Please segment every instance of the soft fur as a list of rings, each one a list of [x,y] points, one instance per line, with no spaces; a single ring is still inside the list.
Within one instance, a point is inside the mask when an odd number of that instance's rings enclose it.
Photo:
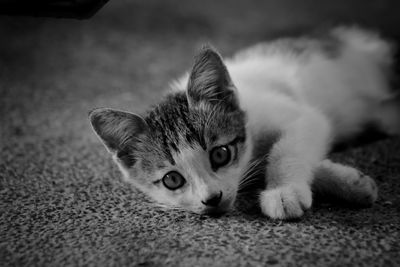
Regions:
[[[258,173],[261,162],[268,161],[265,171],[266,187],[260,195],[260,204],[262,212],[269,217],[279,219],[295,218],[301,216],[312,204],[311,186],[322,192],[327,192],[358,205],[370,205],[377,199],[377,187],[372,179],[351,167],[332,162],[325,158],[333,145],[353,138],[369,124],[388,134],[400,134],[400,112],[399,103],[390,87],[393,47],[375,33],[356,28],[334,28],[325,37],[306,37],[294,39],[281,39],[274,42],[260,44],[243,51],[224,63],[219,54],[212,48],[207,46],[200,51],[190,72],[173,84],[173,91],[156,107],[152,109],[142,117],[126,112],[107,109],[96,109],[89,114],[95,131],[111,153],[127,180],[149,195],[160,204],[168,207],[182,208],[199,213],[222,213],[231,208],[239,189],[249,183]],[[210,163],[210,155],[212,148],[227,146],[233,155],[228,164],[216,170]],[[161,182],[165,174],[171,171],[178,171],[187,182],[178,190],[169,190]],[[207,199],[215,198],[219,193],[222,197],[216,206],[205,205]]]

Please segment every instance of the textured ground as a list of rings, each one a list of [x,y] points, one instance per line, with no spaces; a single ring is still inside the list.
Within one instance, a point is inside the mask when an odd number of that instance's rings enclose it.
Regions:
[[[157,210],[137,191],[123,183],[102,146],[91,131],[87,119],[87,111],[93,107],[104,106],[141,111],[149,104],[156,101],[169,80],[190,66],[194,51],[203,43],[210,41],[227,56],[240,47],[287,32],[295,32],[318,25],[328,25],[332,22],[358,22],[378,27],[392,35],[398,35],[394,27],[400,23],[393,1],[350,1],[318,1],[317,7],[310,1],[185,1],[169,1],[168,5],[161,1],[110,1],[98,15],[87,21],[0,17],[0,266],[59,266],[63,265],[120,266],[240,266],[290,265],[345,266],[363,265],[400,266],[400,139],[387,140],[334,155],[336,160],[354,165],[375,178],[380,188],[380,198],[371,209],[355,210],[331,204],[319,203],[299,222],[273,222],[262,216],[254,209],[240,209],[220,218],[211,218],[182,212]]]

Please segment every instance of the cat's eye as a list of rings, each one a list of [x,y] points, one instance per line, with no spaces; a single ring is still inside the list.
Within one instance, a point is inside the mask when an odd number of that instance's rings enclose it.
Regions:
[[[179,173],[175,171],[172,171],[168,173],[162,178],[163,185],[170,190],[175,190],[181,187],[185,184],[186,181],[183,176]]]
[[[231,158],[231,152],[228,146],[220,146],[212,149],[210,153],[210,162],[212,166],[212,168],[217,169],[220,167],[224,166],[230,162]]]

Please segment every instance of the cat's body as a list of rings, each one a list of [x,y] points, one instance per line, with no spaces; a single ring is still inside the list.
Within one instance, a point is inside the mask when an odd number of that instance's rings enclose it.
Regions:
[[[300,115],[302,108],[315,108],[322,112],[330,122],[333,137],[338,140],[350,138],[361,131],[368,124],[373,123],[384,124],[386,115],[382,107],[382,103],[393,98],[393,91],[389,86],[389,70],[393,59],[391,46],[375,34],[354,28],[336,28],[326,37],[331,39],[323,40],[303,38],[299,39],[281,39],[275,42],[259,44],[236,54],[233,59],[224,60],[237,91],[241,106],[249,116],[249,127],[256,132],[262,132],[264,127],[280,129],[284,124],[289,123],[294,119],[289,113]],[[176,87],[186,91],[187,77],[183,77]]]
[[[158,202],[167,206],[184,208],[196,212],[223,212],[231,207],[239,187],[247,183],[257,172],[254,167],[259,160],[253,156],[266,157],[268,164],[265,168],[267,188],[260,195],[260,205],[263,213],[272,218],[287,218],[300,217],[312,204],[311,184],[317,190],[330,193],[356,204],[367,205],[375,201],[378,192],[373,180],[351,167],[331,162],[326,156],[334,143],[348,140],[358,134],[368,125],[373,125],[388,134],[400,134],[400,108],[389,85],[391,75],[392,47],[375,34],[354,28],[336,28],[324,39],[284,39],[256,46],[238,53],[233,59],[225,61],[226,67],[217,53],[206,47],[199,55],[190,74],[177,81],[173,86],[175,90],[143,119],[136,115],[107,109],[97,109],[90,114],[94,129],[112,153],[127,179]],[[261,142],[270,144],[260,152]]]

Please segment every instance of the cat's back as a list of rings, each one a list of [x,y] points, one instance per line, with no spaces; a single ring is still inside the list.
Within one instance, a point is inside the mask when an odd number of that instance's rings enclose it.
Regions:
[[[259,122],[266,121],[268,125],[275,124],[281,124],[286,120],[290,120],[293,114],[298,113],[302,106],[307,105],[322,111],[326,116],[330,118],[336,128],[348,129],[352,132],[368,119],[371,113],[371,107],[376,106],[379,102],[391,97],[388,82],[389,71],[392,63],[392,46],[376,33],[355,27],[338,27],[319,35],[291,38],[283,38],[268,42],[261,43],[238,52],[230,59],[225,60],[226,66],[237,89],[241,105],[249,115],[249,119],[258,127]],[[185,89],[187,82],[187,76],[183,76],[177,84],[179,89]]]
[[[382,86],[385,81],[393,59],[393,49],[390,43],[381,38],[377,33],[354,27],[337,27],[323,34],[291,38],[284,38],[258,44],[238,52],[231,59],[226,61],[227,66],[239,90],[250,90],[279,91],[274,85],[286,84],[294,95],[302,94],[307,100],[312,101],[317,92],[329,91],[333,93],[338,93],[344,88],[369,97],[382,97],[389,92],[387,87]],[[288,88],[282,88],[281,93],[288,93]]]
[[[227,66],[238,89],[245,109],[247,109],[252,113],[257,114],[257,109],[265,110],[269,106],[275,107],[275,102],[279,103],[276,108],[282,107],[296,109],[293,105],[307,104],[320,110],[330,117],[336,127],[352,129],[353,125],[358,125],[367,120],[372,108],[380,102],[391,97],[388,81],[389,72],[392,62],[392,46],[376,33],[355,27],[339,27],[319,36],[279,39],[272,42],[262,43],[244,50],[235,55],[232,59],[227,61]],[[263,114],[258,114],[256,118],[261,118]]]

